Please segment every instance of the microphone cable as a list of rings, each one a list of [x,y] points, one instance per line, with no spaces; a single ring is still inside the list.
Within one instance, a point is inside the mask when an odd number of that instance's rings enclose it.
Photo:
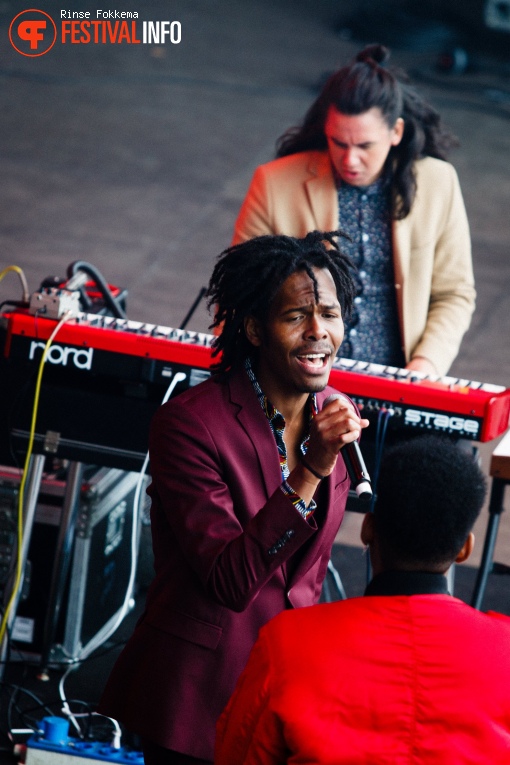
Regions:
[[[377,493],[377,485],[387,432],[388,423],[395,413],[394,409],[384,407],[379,410],[377,421],[377,425],[375,441],[375,453],[374,466],[372,480],[372,486],[373,492],[368,512],[373,512],[375,505]],[[366,557],[366,578],[367,586],[370,581],[372,573],[371,563],[369,554]]]

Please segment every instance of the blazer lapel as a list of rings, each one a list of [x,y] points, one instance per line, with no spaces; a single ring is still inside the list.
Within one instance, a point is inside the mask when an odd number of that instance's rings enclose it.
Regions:
[[[336,192],[330,161],[327,152],[314,153],[309,163],[308,170],[310,176],[305,182],[306,193],[314,221],[317,230],[324,231],[336,230],[339,225],[338,198]]]
[[[231,375],[229,382],[231,403],[237,407],[237,419],[251,441],[263,478],[267,499],[282,482],[282,478],[277,447],[267,419],[261,407],[250,380],[243,369]],[[329,545],[330,525],[336,521],[329,512],[332,502],[332,495],[339,473],[335,470],[331,479],[327,480],[321,488],[325,493],[322,497],[326,511],[317,532],[298,555],[299,561],[291,566],[290,576],[287,564],[283,563],[280,569],[285,581],[298,581],[322,553],[325,543]],[[327,389],[317,394],[319,409],[331,389]]]
[[[229,382],[231,402],[238,407],[237,418],[253,445],[255,454],[259,464],[265,487],[267,498],[273,493],[275,488],[281,481],[281,474],[277,447],[267,419],[264,413],[253,388],[252,384],[244,370],[241,370],[232,374]]]
[[[393,254],[395,278],[396,282],[401,285],[405,284],[409,270],[410,256],[410,238],[411,224],[408,216],[402,220],[393,221]]]
[[[410,318],[407,314],[410,307],[406,303],[407,280],[409,271],[411,248],[410,244],[411,230],[410,213],[405,219],[399,220],[393,222],[393,255],[396,301],[397,305],[401,336],[406,347],[406,356],[408,351],[405,333],[405,328],[411,324]]]

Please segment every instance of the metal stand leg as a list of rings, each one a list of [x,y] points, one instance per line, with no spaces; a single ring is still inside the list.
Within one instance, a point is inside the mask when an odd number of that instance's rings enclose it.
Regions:
[[[13,597],[7,622],[7,626],[4,639],[0,648],[0,678],[2,677],[7,653],[9,636],[17,613],[17,609],[22,590],[24,574],[27,560],[39,492],[42,479],[45,455],[33,455],[28,462],[26,486],[23,508],[23,535],[21,547],[18,551],[22,574],[17,590]]]
[[[471,603],[474,608],[480,610],[485,592],[488,577],[491,572],[493,564],[493,557],[497,536],[501,515],[504,509],[503,503],[504,491],[507,481],[496,478],[493,478],[489,506],[489,518],[484,545],[481,564],[478,572]]]
[[[455,563],[452,563],[446,574],[448,591],[449,591],[450,595],[454,594],[455,571]]]
[[[55,558],[52,575],[47,613],[45,621],[40,662],[41,677],[46,674],[53,645],[69,572],[76,520],[78,514],[83,471],[83,464],[79,462],[71,462],[68,471]]]
[[[326,578],[329,573],[333,580],[338,594],[338,598],[333,598],[330,591],[329,584],[325,579],[324,586],[324,596],[325,602],[331,602],[337,599],[347,599],[346,593],[339,574],[330,559],[328,566]]]

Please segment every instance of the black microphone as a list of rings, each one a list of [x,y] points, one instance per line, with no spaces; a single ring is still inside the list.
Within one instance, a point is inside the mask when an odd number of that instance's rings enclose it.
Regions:
[[[343,458],[353,487],[359,499],[365,501],[371,500],[373,495],[370,476],[367,469],[357,440],[343,446],[340,452]],[[343,395],[336,393],[328,396],[324,402],[323,408],[332,401],[338,399],[348,400]]]

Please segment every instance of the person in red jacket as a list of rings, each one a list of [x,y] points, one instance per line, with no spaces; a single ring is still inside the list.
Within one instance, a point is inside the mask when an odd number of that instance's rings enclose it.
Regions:
[[[457,765],[510,762],[510,618],[494,613],[483,614],[448,593],[445,574],[452,563],[466,560],[473,546],[472,527],[485,497],[485,478],[469,452],[459,449],[445,437],[428,436],[398,445],[387,451],[382,464],[374,513],[365,515],[361,535],[370,552],[374,575],[363,596],[280,614],[263,627],[234,693],[217,726],[216,765],[277,765],[296,762],[305,765],[375,763],[397,765]]]

